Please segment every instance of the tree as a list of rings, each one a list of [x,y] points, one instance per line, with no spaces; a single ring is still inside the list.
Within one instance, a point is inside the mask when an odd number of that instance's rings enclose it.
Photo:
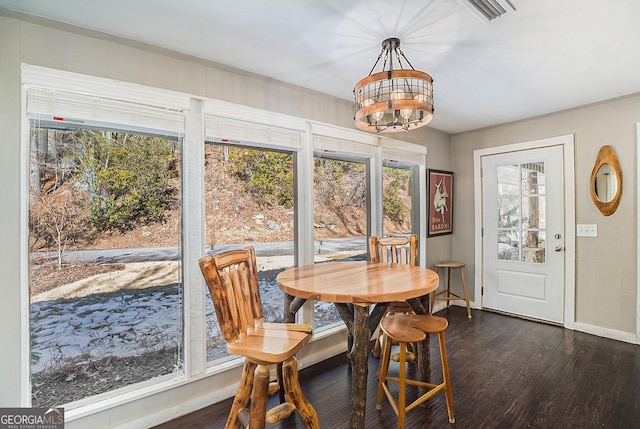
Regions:
[[[328,205],[334,203],[339,186],[338,185],[343,173],[343,172],[335,160],[323,158],[314,158],[314,186],[316,190],[315,198],[318,203]]]
[[[173,153],[171,142],[163,138],[104,131],[83,130],[77,150],[78,167],[91,198],[91,217],[92,225],[99,230],[128,230],[139,224],[162,221],[164,212],[174,201],[174,191],[170,182],[174,173],[171,168]]]
[[[405,210],[403,198],[403,194],[407,194],[409,186],[409,182],[411,175],[410,170],[385,167],[383,171],[384,192],[383,193],[383,209],[384,217],[396,223],[400,224],[404,222],[405,218]]]
[[[280,205],[287,208],[293,207],[293,158],[289,153],[248,149],[232,148],[229,153],[229,160],[233,166],[232,174],[237,178],[244,181],[244,191],[252,195],[259,206],[269,206]]]
[[[63,255],[69,242],[74,240],[86,230],[86,213],[82,208],[82,202],[73,187],[68,187],[63,190],[57,187],[47,193],[36,193],[36,201],[31,205],[30,216],[31,229],[40,231],[45,238],[48,245],[55,244],[57,251],[58,268],[62,267]]]

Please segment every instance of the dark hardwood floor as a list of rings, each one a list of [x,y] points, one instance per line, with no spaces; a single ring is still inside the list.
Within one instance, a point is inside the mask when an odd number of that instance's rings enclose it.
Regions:
[[[444,394],[435,395],[428,408],[418,407],[407,414],[407,428],[559,428],[640,428],[640,347],[562,328],[485,311],[474,311],[472,320],[467,319],[465,307],[452,307],[437,314],[449,319],[446,339],[452,383],[456,424],[449,425]],[[302,389],[317,411],[322,428],[333,429],[348,428],[350,405],[350,374],[344,354],[299,372]],[[179,428],[202,429],[223,428],[231,403],[230,399],[158,426],[158,429]],[[381,411],[375,410],[377,359],[370,357],[366,422],[366,429],[396,428],[396,416],[385,398]],[[430,337],[432,354],[432,376],[435,382],[441,379],[436,335]],[[282,429],[305,428],[298,416],[294,416],[272,427]],[[415,398],[415,388],[408,388],[408,396]],[[276,404],[276,395],[270,399],[270,406]]]

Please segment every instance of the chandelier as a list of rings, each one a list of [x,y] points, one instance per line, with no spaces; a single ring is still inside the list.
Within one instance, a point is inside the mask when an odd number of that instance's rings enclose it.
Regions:
[[[388,132],[408,131],[424,126],[433,119],[433,82],[431,76],[424,72],[415,70],[400,49],[400,40],[396,38],[388,38],[382,42],[382,50],[368,76],[360,80],[354,87],[355,104],[354,108],[355,114],[354,119],[356,127],[362,130],[375,133]],[[382,70],[374,74],[374,69],[382,63]],[[394,57],[398,67],[394,69]]]

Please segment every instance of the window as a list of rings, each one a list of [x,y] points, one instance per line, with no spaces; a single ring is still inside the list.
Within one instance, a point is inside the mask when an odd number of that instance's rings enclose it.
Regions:
[[[143,134],[112,128],[86,128],[36,120],[31,120],[29,242],[30,246],[31,350],[32,405],[42,407],[73,402],[157,377],[181,372],[183,359],[181,256],[181,139],[159,134]]]
[[[381,163],[378,156],[415,164],[424,188],[425,148],[341,128],[251,108],[123,82],[23,64],[22,81],[26,97],[24,114],[32,129],[23,136],[25,148],[31,136],[30,159],[23,159],[31,174],[29,195],[22,195],[22,209],[29,214],[29,223],[20,226],[28,233],[30,249],[20,248],[21,257],[30,258],[29,272],[21,286],[29,289],[30,327],[13,317],[10,322],[25,326],[20,344],[32,354],[31,371],[33,406],[48,406],[55,402],[75,411],[74,422],[80,425],[107,417],[118,426],[140,409],[138,417],[149,413],[149,405],[167,410],[175,405],[176,388],[185,393],[185,407],[203,402],[202,386],[221,386],[239,362],[229,362],[217,335],[210,298],[204,295],[202,277],[195,262],[204,253],[251,245],[257,249],[263,295],[268,320],[281,320],[284,296],[273,280],[278,271],[298,263],[324,262],[348,258],[366,259],[366,239],[373,217],[381,230],[382,194],[378,177],[373,184],[371,170]],[[299,320],[315,324],[322,350],[301,356],[302,365],[314,364],[343,346],[343,323],[329,302],[302,307]],[[318,184],[322,195],[331,184],[314,180],[317,168],[323,175],[331,171],[343,192],[321,208],[315,200]],[[259,180],[260,159],[269,160],[264,166],[288,166],[286,174],[280,168],[267,172],[271,180]],[[205,389],[207,398],[223,396],[225,389]],[[9,367],[22,370],[19,360],[9,357]],[[160,158],[163,168],[150,168],[148,164]],[[256,164],[242,172],[241,165],[250,161]],[[153,193],[158,180],[164,192]],[[324,216],[329,205],[334,217]]]
[[[385,235],[408,233],[412,233],[412,212],[413,202],[412,171],[410,168],[383,166],[383,230]]]
[[[537,163],[497,166],[498,188],[497,196],[498,212],[498,259],[503,260],[537,263],[545,263],[545,245],[546,239],[545,216],[545,166],[543,161]]]
[[[314,163],[314,232],[315,263],[345,260],[366,260],[366,239],[368,234],[367,215],[367,178],[366,165],[361,162],[316,156]],[[317,301],[315,305],[315,328],[325,328],[342,321],[337,311],[332,303]]]
[[[278,287],[276,276],[279,272],[294,265],[293,245],[295,224],[293,190],[293,154],[289,152],[207,143],[205,147],[205,196],[206,236],[207,252],[216,253],[233,248],[254,247],[259,271],[258,276],[263,309],[265,314],[265,322],[284,322],[284,294]],[[227,358],[226,344],[220,333],[211,298],[207,290],[206,304],[207,348],[207,360],[211,362]]]

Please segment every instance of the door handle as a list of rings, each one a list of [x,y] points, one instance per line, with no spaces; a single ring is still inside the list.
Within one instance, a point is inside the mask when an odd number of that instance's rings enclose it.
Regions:
[[[555,246],[554,250],[557,252],[560,252],[564,250],[562,246]]]

